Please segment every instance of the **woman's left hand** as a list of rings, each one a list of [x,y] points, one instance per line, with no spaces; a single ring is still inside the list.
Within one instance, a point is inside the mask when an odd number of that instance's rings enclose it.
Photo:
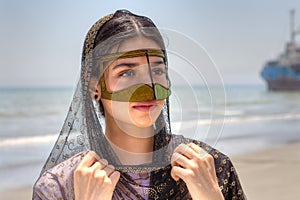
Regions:
[[[187,144],[189,145],[181,144],[175,149],[171,159],[172,165],[171,175],[176,182],[181,178],[185,182],[193,200],[199,199],[204,200],[220,200],[224,198],[218,184],[218,180],[216,174],[213,157],[204,150],[195,144],[193,143]]]

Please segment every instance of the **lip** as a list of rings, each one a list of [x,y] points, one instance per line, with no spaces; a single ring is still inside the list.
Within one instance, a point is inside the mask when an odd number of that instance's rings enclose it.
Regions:
[[[132,109],[133,108],[140,111],[148,111],[157,106],[157,102],[154,100],[154,101],[138,102],[134,103],[134,105],[132,105]]]

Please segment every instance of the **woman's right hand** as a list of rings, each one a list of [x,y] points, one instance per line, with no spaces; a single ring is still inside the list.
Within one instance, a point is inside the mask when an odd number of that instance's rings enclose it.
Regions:
[[[74,186],[75,200],[111,200],[112,198],[113,192],[120,177],[120,173],[111,165],[109,165],[105,159],[100,159],[98,155],[94,152],[90,150],[80,163],[76,169],[74,173]]]

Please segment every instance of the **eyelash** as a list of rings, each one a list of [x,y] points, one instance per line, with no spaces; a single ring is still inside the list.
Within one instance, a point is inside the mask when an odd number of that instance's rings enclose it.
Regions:
[[[119,74],[119,77],[128,77],[128,75],[125,74],[128,74],[128,73],[134,73],[134,71],[133,70],[124,71],[124,72],[122,72]],[[124,75],[125,75],[125,76]],[[131,75],[130,76],[131,76]]]
[[[135,75],[135,74],[133,70],[130,70],[126,71],[119,73],[119,77],[127,77]],[[166,73],[164,70],[157,68],[159,69],[153,69],[152,72],[154,75],[162,75]],[[158,72],[160,73],[157,73]]]
[[[157,75],[162,75],[166,73],[165,71],[159,68],[157,69],[153,69],[152,72],[156,72],[154,73],[159,72],[159,74],[154,74]]]

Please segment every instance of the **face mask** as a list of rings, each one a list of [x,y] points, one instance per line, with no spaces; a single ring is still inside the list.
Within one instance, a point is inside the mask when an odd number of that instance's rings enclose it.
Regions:
[[[100,59],[100,70],[103,72],[105,64],[110,63],[109,65],[112,65],[110,69],[114,75],[110,78],[113,83],[114,87],[113,91],[108,91],[104,73],[102,75],[100,79],[101,89],[101,98],[117,101],[128,102],[139,102],[155,100],[163,100],[170,96],[171,92],[170,89],[170,82],[167,73],[167,64],[165,51],[161,50],[148,49],[146,50],[138,50],[122,53],[112,54],[105,56]],[[136,63],[134,59],[138,57],[145,57],[147,62],[143,64]]]

